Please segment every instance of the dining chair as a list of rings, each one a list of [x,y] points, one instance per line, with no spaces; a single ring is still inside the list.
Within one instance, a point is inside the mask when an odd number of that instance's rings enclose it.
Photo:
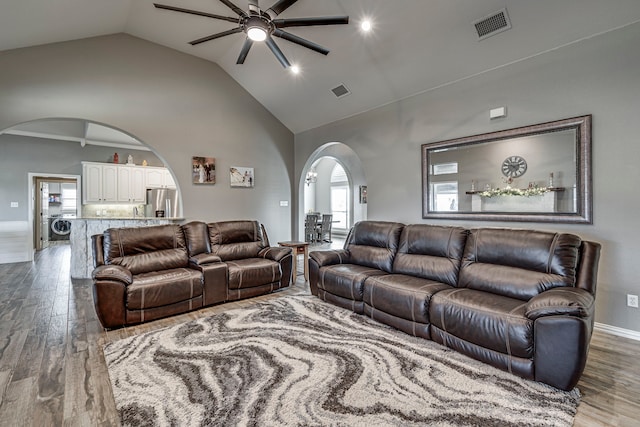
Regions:
[[[318,216],[314,214],[307,214],[305,218],[305,241],[308,242],[313,243],[317,241],[318,233],[317,231],[318,227]]]
[[[332,227],[332,214],[323,214],[322,217],[319,229],[318,241],[331,243],[332,241],[331,233]]]

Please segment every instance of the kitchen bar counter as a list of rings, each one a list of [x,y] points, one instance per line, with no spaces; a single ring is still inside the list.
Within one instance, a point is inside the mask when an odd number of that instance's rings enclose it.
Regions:
[[[91,278],[91,274],[94,268],[91,238],[92,235],[103,233],[107,229],[111,228],[134,227],[139,227],[168,224],[182,221],[184,218],[136,217],[85,217],[81,218],[68,219],[72,222],[70,237],[70,242],[71,252],[70,256],[71,266],[71,278]]]

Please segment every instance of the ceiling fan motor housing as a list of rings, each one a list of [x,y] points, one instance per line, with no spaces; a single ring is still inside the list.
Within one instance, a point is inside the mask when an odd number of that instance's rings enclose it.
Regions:
[[[273,30],[273,26],[270,21],[260,16],[255,15],[245,19],[242,24],[244,30],[248,36],[250,38],[255,41],[262,41],[266,39],[267,35],[271,34]]]

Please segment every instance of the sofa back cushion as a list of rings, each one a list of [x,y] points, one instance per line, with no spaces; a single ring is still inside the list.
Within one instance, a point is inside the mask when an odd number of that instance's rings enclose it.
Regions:
[[[398,251],[393,264],[393,272],[419,277],[440,282],[452,286],[456,286],[468,231],[461,227],[453,227],[419,224],[405,226],[401,234]]]
[[[182,226],[189,256],[193,256],[205,253],[211,253],[211,247],[209,237],[209,231],[206,223],[198,221],[192,221]]]
[[[133,275],[137,274],[183,267],[188,266],[188,256],[183,231],[179,225],[170,224],[157,226],[130,228],[113,228],[106,230],[103,234],[104,260],[105,264],[120,265],[130,270]]]
[[[391,273],[394,259],[398,248],[399,238],[404,225],[399,223],[378,221],[362,221],[355,224],[351,230],[345,244],[345,248],[350,254],[350,263],[379,269]]]
[[[581,239],[576,235],[527,230],[499,229],[486,228],[471,230],[466,243],[458,286],[490,292],[526,301],[544,291],[556,287],[575,286],[577,265],[581,243]]]
[[[209,235],[211,247],[211,253],[220,257],[222,261],[227,261],[258,257],[258,253],[264,248],[268,246],[264,238],[261,226],[258,221],[248,220],[241,220],[239,221],[231,221],[217,222],[208,224],[209,228]]]

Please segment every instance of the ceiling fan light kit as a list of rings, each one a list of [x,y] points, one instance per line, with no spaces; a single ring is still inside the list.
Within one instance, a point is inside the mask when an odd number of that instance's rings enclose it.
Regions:
[[[329,50],[315,43],[283,30],[281,28],[311,26],[349,24],[349,16],[320,17],[281,19],[274,19],[298,1],[296,0],[279,0],[265,11],[260,9],[258,0],[249,0],[248,11],[244,11],[229,0],[218,0],[238,15],[237,18],[161,4],[153,3],[156,8],[231,22],[238,24],[235,28],[200,38],[188,43],[195,45],[233,34],[245,32],[246,38],[235,64],[243,64],[254,42],[264,42],[284,68],[290,67],[291,65],[272,37],[277,37],[325,55],[329,54]]]

